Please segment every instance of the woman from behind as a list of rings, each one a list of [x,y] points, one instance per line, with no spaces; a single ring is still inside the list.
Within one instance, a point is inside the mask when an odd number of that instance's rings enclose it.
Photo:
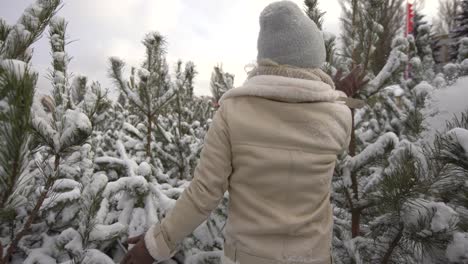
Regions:
[[[258,264],[288,263],[331,264],[332,212],[330,201],[331,182],[337,155],[348,148],[351,132],[351,112],[345,103],[347,94],[336,90],[332,79],[319,68],[325,61],[325,48],[322,34],[313,21],[309,19],[295,3],[288,1],[282,1],[269,4],[260,15],[260,31],[258,41],[258,64],[242,87],[230,90],[220,99],[220,107],[205,138],[205,143],[193,180],[171,211],[161,222],[150,228],[146,234],[128,241],[136,244],[121,263],[149,263],[168,259],[176,253],[178,243],[204,221],[222,198],[225,191],[229,192],[228,220],[226,225],[223,263]],[[354,82],[346,80],[349,89],[353,89]]]

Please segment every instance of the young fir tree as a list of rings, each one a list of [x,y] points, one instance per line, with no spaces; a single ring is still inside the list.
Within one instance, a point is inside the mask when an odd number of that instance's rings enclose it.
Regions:
[[[419,22],[414,24],[416,29],[414,34],[415,42],[415,47],[416,51],[411,61],[411,69],[412,79],[416,85],[417,84],[424,80],[428,81],[432,81],[435,75],[434,70],[435,63],[433,55],[432,45],[431,26],[426,23],[428,22]]]
[[[176,93],[175,89],[169,81],[168,68],[165,58],[165,40],[163,36],[158,33],[154,32],[148,34],[143,41],[146,51],[146,58],[142,66],[138,71],[132,67],[130,80],[126,82],[123,78],[122,73],[124,66],[124,62],[117,58],[110,58],[110,75],[120,90],[126,97],[130,105],[131,112],[138,116],[140,115],[145,118],[145,128],[146,140],[145,144],[146,150],[146,157],[151,160],[153,159],[152,151],[153,133],[159,116],[168,104],[174,97]]]
[[[99,194],[106,185],[105,177],[95,178],[93,172],[94,166],[92,145],[88,141],[93,129],[89,116],[94,119],[98,113],[97,109],[104,109],[106,105],[106,98],[97,99],[94,95],[100,93],[96,87],[88,94],[77,95],[76,87],[69,85],[68,64],[70,59],[65,50],[67,24],[64,19],[56,18],[50,24],[49,36],[53,58],[52,69],[50,75],[53,87],[52,96],[45,96],[35,101],[32,122],[33,131],[36,139],[35,144],[38,150],[34,165],[29,173],[35,178],[35,184],[41,187],[40,217],[36,220],[34,232],[22,243],[23,250],[28,253],[24,263],[47,263],[58,261],[71,261],[81,263],[91,263],[95,261],[103,263],[112,263],[110,258],[95,248],[97,244],[119,234],[115,225],[113,231],[105,225],[98,225],[92,221],[95,215],[96,205],[100,199]],[[99,235],[105,232],[107,236]]]
[[[375,48],[376,50],[372,59],[372,70],[375,74],[379,72],[383,68],[387,61],[388,56],[388,52],[390,52],[393,40],[397,35],[402,26],[404,26],[404,19],[401,18],[405,16],[404,8],[403,10],[402,6],[406,1],[398,0],[382,0],[380,5],[381,6],[377,5],[378,11],[376,11],[378,17],[377,21],[380,26],[381,24],[382,30],[378,32],[378,40]]]
[[[171,178],[186,179],[191,179],[202,147],[204,132],[200,121],[205,122],[205,120],[200,120],[200,116],[197,116],[197,100],[193,93],[193,83],[196,73],[194,63],[188,62],[183,70],[182,61],[178,61],[176,68],[176,79],[175,84],[177,87],[174,101],[169,105],[168,110],[162,118],[158,127],[158,131],[161,136],[162,144],[156,144],[155,148],[165,168],[171,169],[167,173]]]
[[[402,0],[374,0],[370,1],[358,0],[341,0],[340,3],[342,7],[342,15],[341,19],[343,47],[343,54],[345,62],[350,66],[361,64],[367,72],[369,69],[373,74],[377,74],[385,65],[390,51],[393,38],[395,37],[402,24]]]
[[[223,71],[222,65],[219,65],[214,67],[211,77],[210,85],[210,89],[213,99],[213,104],[215,108],[219,108],[219,103],[218,103],[223,94],[234,87],[234,75]]]
[[[31,140],[31,128],[30,124],[31,110],[38,75],[32,71],[29,65],[32,55],[31,45],[38,40],[61,3],[59,0],[53,1],[40,0],[26,9],[15,25],[8,25],[4,20],[0,18],[0,190],[2,194],[0,198],[0,263],[8,263],[23,252],[19,249],[20,243],[24,237],[30,233],[30,229],[34,221],[38,216],[44,192],[38,197],[31,185],[32,180],[26,169],[32,161],[30,152]]]
[[[442,179],[428,167],[433,164],[428,156],[423,154],[423,146],[420,141],[421,133],[424,129],[421,110],[424,106],[425,97],[434,89],[431,85],[432,79],[418,76],[422,81],[406,80],[404,72],[409,61],[408,55],[417,56],[414,38],[411,36],[407,38],[399,37],[394,39],[390,55],[384,67],[359,94],[360,98],[365,99],[368,105],[356,111],[354,118],[355,137],[351,144],[349,153],[340,159],[337,164],[336,173],[333,183],[333,198],[335,223],[333,240],[335,263],[437,263],[448,260],[444,253],[457,228],[458,216],[450,206],[440,201],[433,201],[434,191],[428,187],[432,183]]]

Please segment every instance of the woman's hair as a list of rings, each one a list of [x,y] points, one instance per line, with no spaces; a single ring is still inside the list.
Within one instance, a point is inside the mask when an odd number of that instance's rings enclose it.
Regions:
[[[299,68],[288,65],[281,65],[269,59],[263,59],[258,61],[256,65],[248,65],[249,67],[253,66],[253,69],[247,72],[249,79],[255,76],[262,75],[271,75],[287,77],[300,79],[320,81],[330,85],[334,90],[335,86],[331,77],[326,73],[319,68],[309,68],[311,69]]]

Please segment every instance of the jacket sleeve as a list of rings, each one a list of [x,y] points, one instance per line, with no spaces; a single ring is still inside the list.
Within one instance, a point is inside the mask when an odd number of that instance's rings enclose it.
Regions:
[[[228,187],[228,179],[232,172],[231,157],[231,147],[228,127],[225,118],[224,109],[226,105],[222,105],[216,113],[205,137],[204,144],[199,161],[195,170],[193,180],[177,201],[174,207],[169,213],[161,222],[154,225],[145,235],[145,241],[150,254],[157,260],[162,260],[167,259],[175,254],[176,244],[192,232],[202,223],[207,219],[212,210],[216,208]]]

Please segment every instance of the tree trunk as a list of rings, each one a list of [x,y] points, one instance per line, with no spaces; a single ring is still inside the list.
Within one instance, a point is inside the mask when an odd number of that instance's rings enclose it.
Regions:
[[[358,208],[355,208],[352,203],[351,205],[352,223],[352,236],[353,238],[359,235],[360,231],[360,216],[362,209]],[[353,157],[356,155],[356,146],[355,125],[355,121],[354,116],[355,112],[354,109],[351,109],[352,117],[352,127],[350,144],[349,149],[349,155]],[[357,177],[355,173],[356,172],[351,172],[351,179],[352,183],[353,197],[350,199],[354,199],[358,200],[359,198],[358,191],[358,184]]]

